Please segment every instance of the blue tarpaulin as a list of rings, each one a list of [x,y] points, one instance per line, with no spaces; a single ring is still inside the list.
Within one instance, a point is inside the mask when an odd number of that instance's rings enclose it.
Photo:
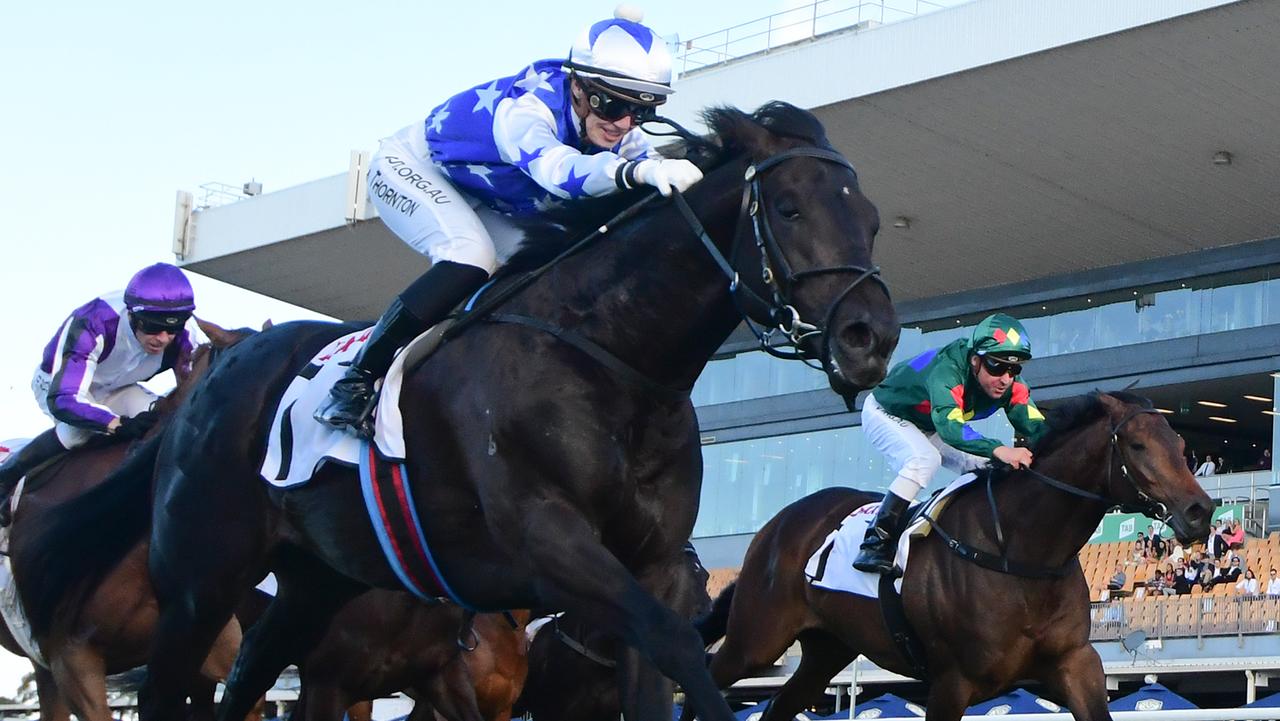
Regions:
[[[965,711],[965,715],[996,715],[1057,712],[1065,710],[1053,703],[1022,689],[1015,689],[997,697],[973,706]]]
[[[1188,700],[1171,691],[1160,683],[1154,683],[1142,687],[1139,691],[1111,702],[1107,707],[1112,711],[1148,711],[1194,709],[1198,708]]]

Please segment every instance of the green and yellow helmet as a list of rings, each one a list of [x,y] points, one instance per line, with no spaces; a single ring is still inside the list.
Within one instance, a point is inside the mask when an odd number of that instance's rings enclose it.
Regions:
[[[974,353],[981,356],[988,355],[997,360],[1012,363],[1018,363],[1031,359],[1032,354],[1029,336],[1018,320],[1004,313],[995,313],[982,320],[974,329],[971,340],[971,347]]]

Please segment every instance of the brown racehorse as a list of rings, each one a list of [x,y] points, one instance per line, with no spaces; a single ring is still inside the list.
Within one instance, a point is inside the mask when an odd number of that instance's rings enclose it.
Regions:
[[[147,569],[148,542],[138,541],[77,608],[59,608],[51,631],[36,638],[48,667],[35,664],[42,719],[62,719],[70,709],[84,721],[108,721],[112,718],[107,703],[105,677],[145,664],[158,612]],[[25,578],[42,572],[27,541],[40,526],[66,502],[102,482],[124,460],[132,445],[119,443],[95,443],[73,451],[28,475],[11,528],[10,561],[20,592]],[[227,331],[201,320],[199,324],[212,343],[198,347],[193,355],[191,371],[180,379],[175,390],[156,404],[161,420],[151,434],[161,433],[165,417],[177,406],[208,368],[215,349],[227,348],[251,332]],[[202,669],[206,678],[220,680],[227,676],[241,637],[238,623],[228,623]],[[208,685],[208,698],[193,698],[193,712],[212,717],[212,684]],[[5,628],[0,644],[14,654],[26,656]]]
[[[618,642],[568,613],[538,629],[529,651],[529,675],[516,709],[516,713],[527,713],[536,721],[596,721],[618,719],[621,712],[620,687],[630,682],[617,667]],[[690,543],[685,548],[685,563],[669,582],[669,588],[663,589],[664,597],[673,599],[672,609],[685,618],[697,618],[708,610],[711,600],[706,589],[709,575]]]
[[[1000,693],[1019,680],[1038,680],[1081,721],[1110,719],[1102,664],[1089,641],[1088,588],[1076,556],[1110,506],[1121,504],[1144,506],[1148,515],[1165,516],[1180,538],[1204,538],[1213,504],[1183,463],[1183,441],[1145,400],[1127,393],[1096,393],[1068,400],[1045,412],[1051,429],[1035,447],[1035,471],[995,471],[991,503],[980,481],[955,496],[931,533],[913,544],[901,595],[912,630],[920,642],[929,688],[927,721],[957,721],[969,705]],[[798,638],[803,652],[801,663],[770,704],[763,721],[788,720],[821,693],[831,678],[861,653],[895,673],[920,676],[890,636],[876,600],[812,587],[804,575],[805,562],[849,513],[879,496],[845,488],[829,488],[802,499],[781,510],[751,541],[738,581],[723,592],[699,629],[708,645],[723,636],[725,641],[710,663],[713,677],[722,688],[772,663]],[[995,555],[1007,546],[1007,560],[1029,569],[1055,569],[1057,577],[1027,578],[987,569],[956,555],[935,529],[939,528],[963,544]],[[996,516],[1008,546],[1000,544]]]
[[[474,618],[473,632],[460,639],[464,611],[453,604],[426,605],[407,592],[372,589],[347,602],[333,618],[325,635],[298,665],[301,684],[300,697],[292,718],[298,721],[340,721],[347,709],[358,703],[404,691],[416,700],[413,716],[434,720],[433,710],[451,721],[507,721],[524,682],[528,666],[524,626],[528,619],[528,611],[513,612],[514,628],[502,614],[480,614]]]

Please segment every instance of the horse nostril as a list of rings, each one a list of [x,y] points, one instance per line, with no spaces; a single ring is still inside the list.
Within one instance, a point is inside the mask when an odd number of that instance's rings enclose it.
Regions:
[[[1209,520],[1212,515],[1212,510],[1199,502],[1194,502],[1188,506],[1184,513],[1187,519],[1195,523],[1200,523]]]
[[[840,333],[841,341],[849,347],[856,348],[870,348],[874,343],[875,335],[871,328],[870,324],[863,322],[855,322],[844,327]]]

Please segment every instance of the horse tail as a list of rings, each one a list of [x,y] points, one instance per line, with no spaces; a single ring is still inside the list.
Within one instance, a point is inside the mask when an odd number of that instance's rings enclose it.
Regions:
[[[724,588],[713,602],[710,610],[704,615],[693,622],[702,639],[705,648],[726,636],[729,614],[736,588],[736,580]]]
[[[151,486],[153,471],[164,433],[156,433],[138,446],[101,483],[58,507],[43,527],[30,529],[31,535],[24,544],[29,548],[29,567],[39,572],[25,574],[17,585],[33,631],[38,637],[49,633],[58,608],[79,608],[88,595],[146,534],[151,524]]]

